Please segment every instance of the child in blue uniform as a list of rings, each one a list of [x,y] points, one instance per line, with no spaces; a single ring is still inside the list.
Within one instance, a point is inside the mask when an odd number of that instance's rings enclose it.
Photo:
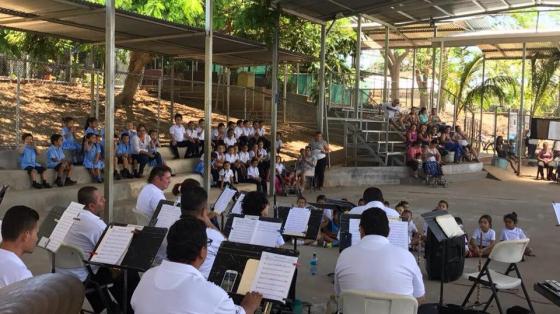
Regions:
[[[76,131],[75,120],[71,117],[63,117],[63,124],[64,126],[61,131],[62,138],[63,136],[62,148],[65,153],[65,155],[72,164],[78,164],[79,159],[79,155],[81,147],[77,140]]]
[[[88,170],[95,182],[100,183],[104,182],[101,176],[101,170],[104,169],[104,163],[101,157],[101,148],[97,141],[97,135],[93,133],[89,133],[85,136],[84,143],[84,151],[83,153],[84,157],[83,166]]]
[[[39,189],[44,188],[48,188],[52,187],[47,183],[44,172],[45,172],[45,168],[41,164],[37,162],[37,149],[33,142],[33,137],[30,133],[26,133],[22,135],[22,140],[24,144],[18,148],[19,155],[20,153],[19,161],[21,169],[26,170],[32,182],[32,187]],[[41,178],[43,184],[37,183],[37,173]]]
[[[54,169],[57,173],[55,184],[60,187],[67,185],[67,186],[72,185],[76,183],[76,181],[71,180],[72,164],[69,160],[65,159],[65,155],[62,147],[63,141],[63,137],[59,134],[53,134],[50,139],[52,145],[48,148],[47,153],[47,168]],[[61,180],[64,175],[66,175],[65,181]]]

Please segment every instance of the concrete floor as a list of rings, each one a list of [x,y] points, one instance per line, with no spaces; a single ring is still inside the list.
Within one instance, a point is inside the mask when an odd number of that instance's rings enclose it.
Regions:
[[[514,178],[504,181],[477,178],[471,181],[453,183],[447,188],[434,188],[421,185],[403,185],[381,186],[387,200],[393,205],[402,199],[410,202],[418,228],[422,225],[420,214],[432,210],[440,199],[446,199],[450,204],[450,212],[454,215],[462,218],[467,232],[471,234],[476,227],[479,216],[483,214],[491,214],[494,220],[494,228],[498,235],[503,227],[502,216],[512,210],[517,212],[520,220],[519,224],[531,238],[530,245],[537,256],[529,258],[519,266],[537,313],[560,313],[560,309],[533,291],[533,283],[547,279],[560,279],[560,268],[557,263],[560,258],[560,239],[557,235],[560,231],[556,225],[556,219],[550,202],[559,201],[560,186],[546,182],[529,180],[528,178],[519,181]],[[313,313],[324,313],[325,305],[333,291],[331,280],[326,274],[333,271],[338,254],[338,249],[328,249],[311,246],[300,246],[300,267],[297,285],[297,297],[313,304]],[[448,303],[461,303],[470,285],[467,280],[461,279],[445,285],[444,301]],[[49,271],[48,257],[44,250],[38,249],[32,255],[28,255],[23,258],[35,275]],[[324,189],[320,194],[325,194],[330,198],[346,198],[356,203],[365,187],[335,188]],[[502,304],[505,309],[515,305],[527,306],[520,290],[510,292],[500,293]],[[426,302],[437,302],[439,297],[439,282],[425,281],[427,293]],[[319,273],[315,276],[310,276],[308,262],[313,251],[317,253],[319,258]],[[477,271],[478,259],[467,259],[465,263],[465,273]],[[279,197],[278,205],[286,205],[295,203],[295,197]],[[311,202],[320,193],[310,192],[304,194]],[[489,295],[487,290],[481,289],[481,301]],[[497,308],[493,305],[488,312],[497,313]],[[533,170],[528,169],[527,176],[535,174]],[[422,259],[420,268],[425,272]],[[498,265],[496,269],[502,269],[504,265]]]

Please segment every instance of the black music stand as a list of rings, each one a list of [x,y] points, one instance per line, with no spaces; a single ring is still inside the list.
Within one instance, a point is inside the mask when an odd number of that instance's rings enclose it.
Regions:
[[[352,219],[356,219],[360,220],[362,215],[358,214],[342,214],[340,220],[340,231],[339,248],[339,252],[341,252],[345,249],[351,246],[352,246],[352,234],[351,234],[349,229],[350,225],[350,220]]]
[[[259,260],[263,252],[267,252],[276,254],[299,257],[299,252],[287,249],[277,248],[223,241],[221,245],[213,264],[208,280],[219,286],[227,270],[233,270],[238,272],[237,278],[233,286],[232,291],[237,291],[247,262],[250,258]],[[295,301],[295,290],[297,275],[297,268],[294,274],[286,303],[294,301],[290,297],[292,295]],[[243,296],[235,293],[229,293],[237,305],[241,302]],[[283,306],[284,304],[276,300],[262,299],[278,306]]]
[[[229,186],[225,188],[236,191],[236,192],[228,202],[226,206],[222,212],[221,213],[220,226],[218,226],[218,230],[224,228],[224,215],[222,215],[232,208],[231,207],[230,205],[232,200],[237,198],[239,194],[239,191],[234,186],[230,185]],[[215,211],[215,206],[218,201],[224,195],[225,189],[223,189],[216,201],[212,206],[211,211]]]
[[[92,254],[89,259],[83,262],[91,265],[95,265],[103,267],[114,268],[120,269],[123,273],[123,305],[124,313],[127,313],[128,299],[127,291],[128,285],[128,270],[140,272],[145,272],[150,268],[165,237],[167,232],[167,228],[160,228],[145,226],[140,231],[136,231],[122,261],[119,265],[113,265],[90,261],[94,254]],[[128,226],[125,224],[110,224],[105,230],[97,243],[93,252],[97,251],[98,247],[105,236],[106,233],[110,226]]]
[[[303,236],[291,235],[285,235],[294,239],[294,251],[297,251],[297,239],[310,240],[316,240],[319,232],[320,232],[320,226],[322,221],[323,215],[323,210],[311,209],[311,213],[305,235]],[[282,230],[284,230],[287,218],[292,207],[277,207],[277,218],[280,218],[283,222],[282,226]]]
[[[38,233],[38,243],[44,238],[49,238],[66,209],[66,207],[57,206],[53,206],[41,224]],[[44,249],[48,252],[51,260],[51,273],[55,273],[55,252],[51,252],[51,251],[38,245],[37,246]]]

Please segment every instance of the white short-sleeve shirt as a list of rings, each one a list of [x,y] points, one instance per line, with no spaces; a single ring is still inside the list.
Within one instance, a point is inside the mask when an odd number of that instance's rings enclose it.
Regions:
[[[482,232],[480,228],[477,228],[473,233],[472,238],[478,246],[486,247],[490,246],[491,242],[496,240],[496,235],[494,230],[490,229],[486,232]],[[482,236],[482,240],[481,242],[481,238]]]
[[[386,214],[389,219],[396,219],[400,217],[400,214],[395,210],[391,208],[385,206],[382,202],[378,201],[373,201],[364,205],[356,207],[350,210],[349,214],[353,214],[360,215],[366,210],[372,208],[379,208],[385,211]]]
[[[80,211],[77,221],[74,222],[64,240],[64,244],[71,245],[80,248],[86,258],[89,258],[97,243],[98,242],[107,226],[103,220],[88,210],[85,209]],[[85,281],[88,275],[88,270],[84,267],[79,268],[69,269],[56,269],[56,272],[75,276],[82,281]],[[92,269],[95,273],[98,268],[92,265]]]
[[[510,240],[517,240],[526,239],[527,237],[523,230],[521,228],[515,227],[514,229],[510,229],[504,228],[501,233],[500,239],[501,241]]]
[[[247,170],[247,176],[252,179],[260,177],[259,171],[258,167],[256,167],[250,166]]]
[[[16,282],[32,277],[32,274],[20,258],[16,254],[11,251],[0,248],[0,288],[2,288]]]
[[[226,153],[225,156],[225,161],[230,162],[228,163],[232,164],[238,161],[239,159],[239,154],[232,154]]]
[[[185,129],[183,125],[179,125],[175,124],[171,126],[169,130],[170,134],[171,135],[173,140],[177,142],[181,142],[184,141],[185,131]]]
[[[223,141],[224,141],[224,143],[227,147],[236,145],[237,141],[235,137],[225,137]]]
[[[149,217],[151,217],[156,209],[158,204],[159,204],[160,200],[165,200],[165,196],[163,191],[153,184],[149,183],[143,187],[138,196],[136,206],[136,210],[143,213]]]
[[[208,314],[246,314],[242,307],[235,305],[233,301],[223,289],[213,283],[207,281],[199,270],[190,265],[167,261],[163,261],[161,265],[153,268],[145,272],[131,298],[131,305],[135,313],[140,314],[166,313],[183,314],[203,313]]]
[[[386,237],[375,235],[367,235],[359,243],[344,250],[339,256],[335,270],[335,291],[338,296],[344,291],[351,290],[368,291],[412,296],[416,298],[424,296],[425,290],[421,271],[414,257],[408,250],[392,245]]]
[[[239,159],[241,162],[246,163],[250,161],[251,160],[249,152],[239,152]]]
[[[229,169],[228,170],[224,169],[221,169],[219,173],[220,179],[221,180],[225,183],[231,183],[234,175],[233,170]]]
[[[234,134],[236,139],[240,139],[238,138],[244,135],[244,129],[245,128],[241,127],[238,126],[234,128]]]
[[[222,242],[225,241],[225,237],[217,230],[211,228],[207,228],[206,231],[208,239],[212,242],[208,245],[207,252],[207,256],[204,262],[200,267],[200,271],[206,279],[209,275],[218,252],[218,250]]]

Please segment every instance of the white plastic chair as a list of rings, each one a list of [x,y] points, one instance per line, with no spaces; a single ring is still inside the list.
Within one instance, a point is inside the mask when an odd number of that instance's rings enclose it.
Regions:
[[[150,222],[151,218],[152,217],[149,217],[145,214],[141,212],[140,212],[135,208],[131,211],[134,213],[136,220],[136,224],[142,226],[148,226]]]
[[[492,294],[489,300],[487,301],[483,312],[487,309],[495,298],[499,312],[502,314],[503,312],[498,296],[498,290],[513,289],[521,286],[531,311],[534,312],[533,306],[524,284],[517,265],[522,259],[526,248],[530,240],[528,239],[514,240],[497,242],[480,272],[463,275],[468,279],[474,283],[462,304],[463,308],[466,305],[472,293],[478,284],[484,285],[492,290]],[[488,266],[493,261],[509,264],[505,274],[497,272]],[[515,271],[517,277],[509,276],[511,271]]]
[[[414,297],[402,295],[364,291],[350,290],[342,292],[342,313],[361,314],[416,314],[418,309],[418,302]]]

